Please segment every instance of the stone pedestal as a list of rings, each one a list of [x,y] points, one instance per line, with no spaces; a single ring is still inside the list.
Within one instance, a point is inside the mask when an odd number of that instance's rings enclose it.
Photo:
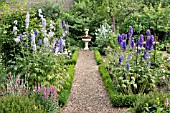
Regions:
[[[83,39],[81,40],[85,42],[85,46],[84,50],[89,50],[88,46],[88,42],[92,41],[90,40],[92,39]]]

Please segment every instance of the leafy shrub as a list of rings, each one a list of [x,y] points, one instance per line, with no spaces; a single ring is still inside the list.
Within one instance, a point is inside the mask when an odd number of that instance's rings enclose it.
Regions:
[[[170,94],[165,94],[158,92],[152,92],[147,95],[139,96],[135,104],[134,103],[134,107],[129,110],[130,112],[135,113],[169,113],[170,111],[169,101],[170,99]]]
[[[74,78],[74,74],[75,68],[74,70],[75,66],[73,65],[69,65],[67,69],[70,76],[69,76],[65,82],[66,83],[62,86],[64,87],[62,91],[59,93],[59,98],[58,96],[59,100],[59,105],[64,106],[67,102],[70,92],[72,86],[73,76]]]
[[[103,82],[107,91],[111,102],[113,106],[118,107],[123,107],[127,106],[125,107],[133,106],[133,103],[135,103],[137,96],[138,95],[123,95],[118,92],[116,87],[114,86],[112,81],[108,72],[103,64],[102,64],[97,68],[99,68],[99,72],[102,77]]]
[[[102,58],[98,50],[94,50],[94,54],[96,61],[98,65],[102,63]]]
[[[167,48],[167,53],[169,53],[170,55],[170,47],[168,50]]]
[[[65,64],[67,65],[70,64],[74,64],[74,66],[77,62],[78,56],[78,52],[80,51],[76,50],[75,50],[72,56],[72,59],[69,60],[65,60]]]
[[[43,106],[36,104],[35,99],[33,98],[28,98],[27,96],[21,95],[20,96],[16,95],[7,95],[0,98],[0,112],[3,113],[22,113],[20,112],[25,113],[45,113],[46,111],[43,107]]]
[[[36,104],[38,105],[42,105],[45,110],[49,113],[58,113],[59,111],[58,96],[57,91],[58,89],[54,87],[56,86],[51,85],[53,86],[48,87],[44,86],[37,86],[39,87],[35,90],[33,91],[35,92],[31,93],[31,97],[32,95],[35,99]]]

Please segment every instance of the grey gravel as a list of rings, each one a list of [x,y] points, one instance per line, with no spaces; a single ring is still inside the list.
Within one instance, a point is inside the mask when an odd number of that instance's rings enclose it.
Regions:
[[[98,67],[95,61],[94,56],[94,52],[92,51],[87,51],[81,50],[83,51],[79,51],[79,55],[75,70],[75,73],[72,87],[68,102],[62,109],[61,112],[64,113],[120,113],[127,110],[125,109],[127,108],[116,108],[112,107],[108,97],[107,93],[103,84],[102,79],[98,71]]]

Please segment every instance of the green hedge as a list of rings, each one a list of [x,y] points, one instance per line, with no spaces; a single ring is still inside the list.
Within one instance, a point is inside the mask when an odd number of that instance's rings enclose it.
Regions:
[[[65,64],[66,65],[75,65],[77,63],[78,55],[79,51],[77,50],[75,50],[72,56],[72,59],[66,61]]]
[[[133,104],[137,99],[137,95],[124,95],[117,91],[117,90],[113,83],[107,70],[106,69],[104,64],[101,64],[102,63],[102,58],[98,50],[96,50],[95,49],[94,54],[97,64],[100,64],[99,67],[98,68],[99,72],[102,77],[103,82],[108,93],[110,100],[112,104],[112,106],[119,107],[126,107],[133,106]]]
[[[61,107],[65,105],[67,102],[70,92],[72,86],[72,82],[74,77],[75,65],[69,65],[67,69],[70,76],[66,81],[64,85],[64,86],[63,90],[59,93],[59,103]]]
[[[102,58],[99,51],[98,50],[94,50],[94,54],[96,61],[98,65],[102,63]]]
[[[103,64],[102,64],[98,66],[99,70],[100,75],[101,74],[103,82],[108,93],[110,100],[112,104],[112,106],[119,107],[126,107],[133,106],[133,104],[137,99],[137,95],[124,95],[118,92],[117,91],[114,85],[113,84],[113,83],[108,72]]]

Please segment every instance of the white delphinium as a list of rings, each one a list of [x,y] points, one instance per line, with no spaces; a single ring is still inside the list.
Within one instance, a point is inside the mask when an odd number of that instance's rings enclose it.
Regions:
[[[31,35],[31,44],[32,48],[34,44],[35,46],[35,34],[33,32]]]
[[[106,32],[108,32],[105,26],[103,24],[102,27],[102,33],[104,36],[105,39],[106,37]]]
[[[36,44],[35,44],[33,45],[32,46],[34,51],[36,51]]]
[[[54,36],[55,33],[51,30],[50,31],[48,35],[48,37],[49,39]]]
[[[42,13],[42,10],[40,9],[38,9],[39,17],[42,18],[44,16],[40,13]]]
[[[14,38],[14,40],[17,44],[18,43],[22,40],[20,40],[20,36],[17,36],[17,38]]]
[[[44,42],[44,46],[47,47],[49,46],[49,40],[46,36],[43,41]]]
[[[50,22],[50,30],[53,30],[51,29],[55,30],[54,23],[51,19]]]
[[[17,20],[14,21],[15,26],[13,26],[13,32],[16,37],[17,34],[17,30],[18,30],[16,26],[17,24]]]
[[[42,17],[41,20],[42,18],[42,28],[45,29],[46,27],[46,19]]]
[[[27,12],[25,21],[26,25],[26,29],[28,29],[29,25],[29,23],[30,17],[29,12]]]

